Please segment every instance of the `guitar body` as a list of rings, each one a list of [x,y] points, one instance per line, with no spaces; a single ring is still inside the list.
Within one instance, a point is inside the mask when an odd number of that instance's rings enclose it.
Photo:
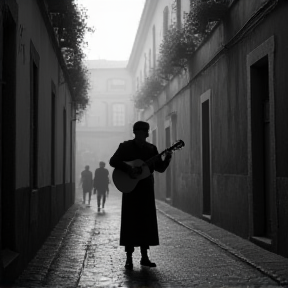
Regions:
[[[128,193],[134,190],[139,181],[146,178],[151,175],[150,171],[149,166],[158,159],[160,159],[158,157],[168,152],[172,152],[180,149],[185,146],[185,144],[183,140],[177,140],[171,147],[166,149],[162,152],[159,154],[152,157],[145,162],[140,159],[137,159],[133,161],[125,162],[127,164],[131,166],[132,167],[141,167],[142,169],[142,173],[138,175],[136,179],[131,178],[128,174],[118,169],[114,169],[113,173],[112,174],[113,181],[115,185],[118,190],[124,193]]]
[[[142,173],[138,175],[136,179],[131,178],[127,173],[123,171],[115,168],[112,174],[112,178],[115,185],[118,190],[124,193],[128,193],[134,190],[134,189],[140,180],[144,179],[151,175],[151,173],[148,166],[144,164],[146,163],[140,159],[137,159],[133,161],[126,162],[124,162],[132,167],[142,167]]]

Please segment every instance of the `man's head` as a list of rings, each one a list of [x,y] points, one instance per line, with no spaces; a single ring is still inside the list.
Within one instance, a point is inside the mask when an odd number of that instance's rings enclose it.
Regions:
[[[142,121],[137,121],[133,126],[133,133],[134,133],[136,138],[142,138],[146,139],[149,135],[149,127],[150,129],[149,123]]]
[[[85,170],[89,170],[90,166],[89,168],[89,165],[86,165],[85,168]]]
[[[101,161],[99,162],[99,166],[104,168],[105,166],[105,162]]]

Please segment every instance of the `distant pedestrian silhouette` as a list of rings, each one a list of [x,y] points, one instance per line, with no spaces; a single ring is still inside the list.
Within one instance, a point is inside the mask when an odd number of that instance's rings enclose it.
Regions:
[[[140,247],[142,257],[140,263],[142,266],[155,267],[157,265],[149,260],[147,253],[149,246],[159,245],[158,229],[155,203],[154,188],[154,181],[153,174],[154,170],[160,172],[164,172],[170,163],[171,157],[171,153],[167,153],[164,161],[158,154],[157,146],[146,142],[146,139],[149,135],[149,123],[141,121],[134,123],[133,130],[135,137],[133,140],[126,141],[120,144],[117,150],[110,160],[110,165],[125,172],[133,179],[143,172],[141,167],[133,167],[124,162],[140,159],[145,161],[156,155],[157,157],[155,163],[148,168],[152,172],[150,176],[139,181],[136,187],[129,193],[123,193],[122,198],[121,231],[120,229],[120,245],[125,247],[127,257],[125,267],[127,269],[133,269],[132,253],[134,252],[134,247]]]
[[[99,163],[99,169],[98,167],[95,171],[94,182],[94,194],[95,194],[97,190],[97,199],[98,211],[100,211],[101,201],[102,199],[102,208],[103,210],[105,205],[106,199],[106,195],[108,198],[109,190],[109,172],[105,167],[105,162],[101,161]]]
[[[87,203],[86,202],[86,193],[89,193],[88,205],[90,205],[92,189],[93,185],[93,176],[91,171],[89,170],[90,168],[87,164],[85,167],[85,170],[81,172],[81,176],[80,183],[82,183],[83,195],[83,204]]]

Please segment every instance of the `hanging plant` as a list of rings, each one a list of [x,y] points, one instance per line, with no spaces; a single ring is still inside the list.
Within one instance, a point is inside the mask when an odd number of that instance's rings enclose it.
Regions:
[[[150,105],[151,101],[161,93],[166,83],[171,80],[171,78],[183,69],[187,69],[188,63],[191,56],[211,31],[216,23],[223,18],[230,4],[234,0],[190,0],[190,13],[185,14],[183,28],[179,29],[177,27],[173,26],[169,29],[160,45],[159,53],[160,55],[157,62],[157,67],[152,76],[148,77],[135,95],[135,107],[139,109],[144,109]]]
[[[224,16],[227,11],[232,0],[190,0],[190,11],[187,15],[186,20],[186,29],[193,29],[192,33],[202,34],[202,40],[208,35],[216,22],[221,20]]]
[[[159,77],[167,81],[169,81],[171,77],[178,73],[182,69],[187,69],[188,60],[191,55],[195,49],[195,45],[192,39],[188,39],[185,35],[185,29],[178,29],[175,27],[171,27],[173,28],[169,29],[162,42],[160,45],[160,56],[157,63],[157,70]]]
[[[140,109],[144,109],[148,107],[151,103],[162,91],[164,87],[163,81],[160,79],[156,72],[155,72],[150,75],[150,76],[146,78],[145,82],[143,84],[134,96],[134,103],[136,108]]]
[[[73,91],[77,117],[79,119],[89,104],[89,82],[88,71],[84,64],[85,55],[82,49],[89,44],[84,41],[85,34],[88,32],[94,32],[94,29],[87,26],[87,16],[85,8],[77,6],[74,0],[64,0],[60,1],[56,0],[46,0],[50,21],[54,29],[56,37],[67,67],[68,74],[71,80]]]

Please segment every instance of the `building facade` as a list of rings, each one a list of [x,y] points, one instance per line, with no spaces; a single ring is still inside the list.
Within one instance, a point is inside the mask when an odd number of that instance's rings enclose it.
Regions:
[[[77,160],[76,175],[79,179],[81,173],[86,165],[90,165],[90,170],[94,172],[99,166],[99,161],[104,161],[108,170],[112,173],[111,167],[108,164],[110,158],[117,149],[119,144],[125,140],[131,139],[132,135],[132,125],[134,114],[132,98],[132,84],[131,77],[126,68],[127,61],[90,60],[86,62],[89,71],[91,88],[89,94],[90,102],[90,106],[85,114],[77,125],[76,131],[77,135],[76,140],[76,156]]]
[[[74,202],[74,181],[75,120],[75,110],[73,106],[73,99],[64,61],[47,14],[45,3],[40,0],[30,0],[24,1],[10,0],[0,2],[0,73],[1,87],[0,91],[1,107],[0,129],[1,141],[0,158],[1,156],[0,191],[1,198],[0,205],[1,232],[0,236],[1,246],[1,270],[0,281],[7,281],[15,279],[33,257],[62,215]]]
[[[169,202],[174,206],[232,232],[278,254],[288,257],[288,216],[287,212],[288,198],[288,161],[287,110],[288,104],[286,94],[288,82],[285,80],[287,72],[287,22],[288,2],[279,0],[249,1],[234,0],[223,18],[215,27],[194,53],[189,61],[189,72],[182,71],[169,81],[162,92],[152,104],[141,112],[141,119],[148,121],[152,128],[152,140],[160,150],[165,148],[178,138],[184,140],[186,144],[185,149],[175,153],[170,169],[166,173],[156,176],[156,193],[158,198]],[[138,32],[143,32],[144,27],[151,27],[144,33],[137,35],[128,65],[136,87],[143,67],[144,55],[149,44],[152,50],[153,29],[160,31],[164,21],[164,4],[160,1],[146,1]]]

